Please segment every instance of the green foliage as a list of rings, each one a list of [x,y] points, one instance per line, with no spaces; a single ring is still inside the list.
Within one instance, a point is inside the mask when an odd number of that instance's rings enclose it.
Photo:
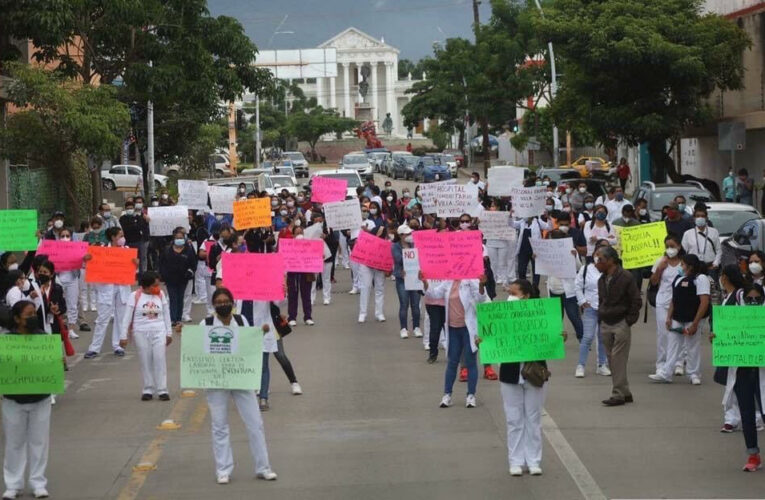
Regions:
[[[336,134],[350,131],[358,125],[357,121],[349,118],[341,117],[336,111],[325,109],[319,105],[311,109],[290,114],[287,118],[285,129],[286,134],[300,141],[308,142],[311,147],[312,151],[315,151],[315,146],[320,137],[329,133],[334,133]]]
[[[555,157],[555,151],[552,132],[553,124],[554,124],[552,110],[550,107],[542,107],[530,110],[527,110],[524,114],[519,133],[510,139],[514,148],[520,150],[524,149],[531,138],[535,138],[540,144],[540,148],[549,153],[551,157]],[[584,123],[574,123],[571,132],[574,144],[585,145],[594,145],[599,143],[599,139],[589,127]]]
[[[211,166],[210,161],[210,155],[215,152],[216,147],[220,146],[221,139],[221,135],[227,133],[227,128],[219,122],[213,122],[200,125],[199,132],[195,141],[189,145],[188,153],[181,158],[180,165],[183,170],[188,173],[201,173],[206,174],[209,170]]]
[[[418,80],[422,79],[423,71],[427,71],[423,59],[415,63],[408,59],[400,59],[398,62],[398,78],[402,80],[408,79],[410,72],[413,80]]]
[[[430,138],[437,150],[440,151],[444,150],[449,145],[451,134],[446,130],[440,126],[435,124],[432,124],[427,132],[424,133],[425,137]]]

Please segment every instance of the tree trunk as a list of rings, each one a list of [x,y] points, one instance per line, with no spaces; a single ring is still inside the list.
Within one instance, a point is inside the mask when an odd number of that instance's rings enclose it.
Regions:
[[[489,127],[488,118],[481,118],[481,125],[483,140],[483,148],[484,179],[488,178],[488,171],[490,167],[491,153],[491,149],[489,139]]]
[[[671,155],[667,152],[665,139],[653,140],[649,142],[649,151],[651,155],[652,162],[651,167],[651,180],[655,182],[664,182],[664,174],[670,178],[672,182],[677,183],[683,182],[681,177],[676,168],[675,163]]]
[[[458,149],[462,152],[463,150],[464,152],[465,142],[465,129],[464,127],[459,129]]]
[[[102,199],[101,170],[99,165],[95,165],[93,158],[87,158],[88,168],[91,178],[92,204],[92,212],[93,214],[97,213]]]

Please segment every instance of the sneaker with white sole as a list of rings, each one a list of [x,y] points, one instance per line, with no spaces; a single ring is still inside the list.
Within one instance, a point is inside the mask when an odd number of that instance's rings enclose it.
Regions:
[[[542,471],[541,467],[537,466],[530,466],[528,467],[530,476],[537,476],[542,475]]]
[[[79,339],[80,337],[77,333],[70,329],[69,332],[69,339],[76,340],[74,339]]]
[[[408,332],[406,328],[402,328],[400,331],[400,338],[402,339],[406,339],[409,337]]]
[[[701,385],[701,381],[700,377],[696,375],[692,375],[690,378],[691,384],[694,385]]]
[[[430,349],[430,345],[428,344],[424,344],[424,350],[429,351]]]
[[[301,395],[303,394],[302,389],[299,383],[297,382],[291,384],[291,388],[293,396],[294,395]]]
[[[49,497],[49,493],[46,488],[38,488],[34,489],[33,494],[34,498],[38,499],[47,498]]]
[[[450,394],[444,394],[440,403],[440,408],[447,408],[451,406],[452,404],[452,399]]]
[[[307,319],[306,321],[305,319],[305,324],[309,326],[314,326],[315,324],[315,322],[311,319]]]
[[[673,382],[664,378],[661,375],[657,374],[651,374],[647,377],[651,380],[658,383],[664,383],[668,384]]]
[[[358,323],[365,323],[366,319],[366,316],[364,315],[359,315],[358,319]]]
[[[416,338],[422,338],[423,336],[423,334],[420,328],[419,327],[415,327],[413,331],[414,334]]]
[[[288,323],[289,326],[293,327],[297,325],[297,322],[294,320],[290,320]]]
[[[328,299],[324,299],[323,301],[323,305],[330,305],[331,301]]]
[[[267,470],[267,471],[259,473],[257,473],[256,477],[263,480],[270,481],[276,480],[278,477],[276,473],[271,470]]]
[[[385,322],[386,320],[386,318],[381,314],[376,316],[376,321],[381,322]]]
[[[522,467],[518,466],[511,466],[509,470],[510,475],[512,476],[519,477],[523,475],[523,471]]]
[[[685,372],[684,367],[685,366],[676,366],[674,370],[674,376],[683,376]]]
[[[476,399],[475,395],[471,394],[468,394],[466,398],[466,408],[474,408],[477,406]]]
[[[3,494],[2,499],[4,500],[9,499],[7,500],[12,500],[17,498],[19,494],[19,491],[14,489],[7,489]]]
[[[217,484],[229,484],[230,480],[229,476],[227,475],[220,475],[218,476],[217,477]]]
[[[582,365],[577,365],[576,369],[575,370],[575,377],[578,378],[583,378],[585,375],[585,367]]]
[[[354,287],[348,292],[350,295],[354,295],[359,294],[359,289]]]
[[[597,376],[598,375],[605,376],[611,376],[612,374],[608,366],[606,365],[599,365],[596,371]]]

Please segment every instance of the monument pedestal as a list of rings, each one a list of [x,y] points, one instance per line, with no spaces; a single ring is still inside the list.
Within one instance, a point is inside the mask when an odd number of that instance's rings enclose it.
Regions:
[[[364,122],[373,120],[372,109],[371,103],[365,103],[356,103],[355,108],[355,119]]]

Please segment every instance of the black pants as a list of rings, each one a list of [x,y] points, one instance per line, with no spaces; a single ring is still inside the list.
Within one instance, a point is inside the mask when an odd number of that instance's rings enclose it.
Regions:
[[[744,436],[746,447],[749,454],[759,453],[756,425],[756,412],[758,407],[762,409],[762,403],[760,394],[759,377],[759,368],[755,367],[741,367],[737,369],[736,377],[736,381],[733,389],[740,409],[742,429]]]
[[[283,345],[283,339],[279,339],[277,342],[278,350],[277,352],[273,353],[278,362],[281,366],[290,383],[296,383],[297,379],[294,370],[290,361],[285,352]]]
[[[533,283],[537,288],[539,285],[540,279],[539,275],[535,273],[535,263],[530,253],[520,252],[518,256],[518,279],[526,279],[527,271],[530,262],[533,276]]]
[[[429,351],[430,357],[437,358],[439,345],[440,333],[445,323],[445,306],[426,304],[426,311],[429,317],[430,322],[429,337]]]

